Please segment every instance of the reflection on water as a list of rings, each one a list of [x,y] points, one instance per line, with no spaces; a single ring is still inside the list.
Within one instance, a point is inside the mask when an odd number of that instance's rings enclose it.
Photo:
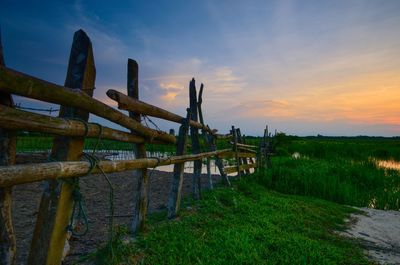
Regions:
[[[135,159],[135,155],[133,151],[109,150],[100,150],[97,152],[105,154],[102,156],[106,159],[114,161],[117,160],[128,160]],[[146,152],[148,158],[165,158],[173,155],[173,154],[162,152]],[[220,174],[218,167],[216,165],[215,160],[211,159],[210,162],[210,168],[211,174]],[[193,168],[194,162],[190,161],[185,163],[184,168],[184,173],[193,173]],[[173,172],[174,168],[173,164],[169,165],[159,166],[156,169],[160,171],[169,172]],[[202,173],[205,174],[207,173],[207,167],[204,158],[202,166]],[[233,176],[237,175],[237,173],[232,173],[228,176]],[[250,173],[254,173],[254,169],[250,169]],[[228,166],[226,163],[224,166]]]
[[[375,160],[378,167],[388,169],[400,170],[400,163],[399,161],[391,160]]]
[[[292,158],[297,159],[299,159],[301,157],[299,152],[295,152],[292,154]]]

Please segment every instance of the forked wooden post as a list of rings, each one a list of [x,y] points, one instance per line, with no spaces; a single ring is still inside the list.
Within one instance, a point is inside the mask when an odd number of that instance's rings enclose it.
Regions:
[[[0,264],[9,265],[16,264],[16,242],[12,219],[12,196],[11,198],[12,189],[10,186],[5,188],[0,188]],[[16,132],[0,128],[0,166],[15,165],[16,145]],[[6,93],[0,92],[0,105],[3,105],[13,107],[13,100],[10,94]],[[5,66],[1,37],[1,30],[0,32],[0,65]]]
[[[143,168],[135,171],[138,179],[137,186],[135,187],[137,195],[135,199],[135,206],[131,228],[132,233],[135,234],[144,228],[147,212],[149,200],[150,185],[147,168]],[[130,97],[137,100],[139,99],[139,88],[138,81],[139,79],[138,66],[137,62],[131,59],[128,59],[127,85],[128,95]],[[142,144],[135,144],[134,149],[136,158],[147,158],[145,144],[141,143]],[[141,117],[140,113],[135,113],[129,110],[129,117],[134,118],[137,122],[141,123]],[[134,133],[133,129],[131,132]]]
[[[197,105],[200,122],[204,127],[208,128],[208,126],[205,126],[202,110],[202,98],[204,87],[203,82],[200,87],[200,88]],[[211,167],[210,162],[211,164],[211,158],[207,158],[206,161],[206,165],[207,173],[209,188],[213,190],[213,183],[211,173]],[[208,151],[212,151],[211,146],[212,137],[211,133],[210,136],[205,129],[202,129],[202,135],[207,146]]]
[[[193,184],[193,198],[198,200],[201,196],[201,177],[202,161],[198,160],[194,161]],[[191,119],[197,122],[198,120],[198,114],[197,95],[194,77],[190,82],[189,86],[190,108],[191,115]],[[192,127],[191,125],[190,130],[192,146],[192,151],[194,155],[200,153],[199,133],[197,128]]]
[[[209,151],[216,151],[216,136],[212,134],[208,131],[203,129],[203,134],[208,145],[209,149]],[[215,162],[218,168],[223,181],[230,187],[230,183],[229,178],[226,173],[224,169],[224,166],[221,158],[217,157],[215,157]],[[205,126],[202,111],[202,97],[204,86],[205,85],[201,84],[198,101],[198,107],[200,122],[204,127],[208,128],[208,126]],[[212,179],[211,175],[210,158],[207,158],[207,173],[209,182],[209,186],[212,190],[213,186]]]
[[[174,164],[174,169],[170,193],[167,206],[168,212],[168,218],[173,218],[179,213],[181,199],[184,169],[184,162],[180,163]],[[177,156],[186,155],[186,150],[189,127],[189,122],[191,118],[189,107],[187,110],[187,118],[183,121],[181,127],[180,125],[179,132],[178,141],[176,153]]]
[[[240,160],[238,154],[238,149],[237,145],[238,141],[237,132],[234,126],[232,126],[231,132],[233,136],[233,150],[235,154],[235,156],[237,171],[238,175],[236,175],[240,178],[241,177],[241,173],[240,166],[241,165]]]
[[[52,180],[46,182],[46,187],[42,197],[28,260],[28,264],[32,265],[36,264],[57,265],[61,263],[64,247],[66,243],[67,229],[70,219],[73,203],[73,184],[60,180]],[[69,62],[65,86],[71,88],[76,88],[80,89],[90,96],[92,96],[95,83],[96,72],[95,68],[91,41],[84,31],[78,30],[74,35]],[[53,160],[64,161],[79,160],[82,154],[84,143],[84,137],[67,137],[59,136],[54,139],[51,156]],[[61,106],[59,117],[76,118],[84,121],[88,121],[89,113],[75,108],[65,106]]]

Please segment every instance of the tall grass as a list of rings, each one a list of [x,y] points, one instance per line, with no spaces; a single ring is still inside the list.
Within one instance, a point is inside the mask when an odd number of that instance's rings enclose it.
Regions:
[[[358,206],[364,206],[382,209],[389,209],[400,210],[400,171],[377,168],[374,162],[370,160],[360,161],[355,161],[337,158],[333,160],[313,159],[304,158],[296,159],[289,157],[275,157],[272,162],[272,168],[258,174],[257,179],[263,185],[278,191],[286,193],[317,197],[344,204]]]
[[[308,139],[305,138],[287,142],[280,146],[281,154],[286,155],[296,152],[311,158],[326,159],[330,159],[343,158],[355,160],[366,160],[371,157],[382,159],[391,159],[400,161],[400,140],[393,138],[374,139],[374,138],[361,139],[353,138],[324,138],[320,139],[318,138]]]

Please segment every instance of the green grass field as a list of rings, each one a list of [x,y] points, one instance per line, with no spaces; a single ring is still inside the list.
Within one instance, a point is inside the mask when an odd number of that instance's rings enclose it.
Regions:
[[[234,188],[223,187],[204,193],[204,198],[198,202],[187,201],[185,206],[178,219],[170,221],[166,220],[165,213],[153,214],[146,232],[142,233],[134,243],[124,243],[123,239],[127,232],[123,227],[118,229],[118,234],[113,243],[113,257],[108,246],[103,248],[89,257],[98,264],[373,264],[368,262],[355,242],[343,239],[332,231],[343,229],[344,219],[350,213],[355,211],[351,208],[326,201],[302,196],[292,196],[274,192],[257,183],[255,176],[248,176],[234,184]]]

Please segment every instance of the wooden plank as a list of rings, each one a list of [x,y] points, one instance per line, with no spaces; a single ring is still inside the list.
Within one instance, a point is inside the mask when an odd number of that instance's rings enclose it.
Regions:
[[[184,162],[182,163],[178,163],[174,165],[174,169],[170,193],[168,200],[167,208],[168,212],[168,218],[171,219],[177,216],[180,208],[180,204],[182,195],[182,189],[184,169]],[[187,112],[187,117],[182,123],[179,129],[179,135],[176,154],[178,156],[185,155],[186,151],[187,142],[189,126],[189,122],[191,118],[190,115],[190,110],[188,107]]]
[[[16,264],[16,241],[12,218],[12,191],[11,187],[6,187],[4,188],[0,188],[0,264],[9,265]],[[0,166],[15,165],[16,145],[16,131],[11,130],[7,130],[0,128]],[[0,106],[6,106],[13,107],[13,100],[10,94],[6,93],[0,92]],[[5,64],[2,45],[1,32],[0,33],[0,65],[4,66]]]
[[[6,187],[28,183],[36,182],[48,179],[71,178],[85,176],[90,169],[90,163],[85,161],[75,161],[71,162],[54,162],[30,164],[25,164],[10,166],[0,166],[0,187]],[[230,152],[232,149],[225,149],[221,150],[190,155],[174,156],[166,158],[146,158],[129,160],[107,161],[101,161],[97,164],[102,168],[105,173],[120,172],[128,170],[144,168],[152,168],[161,166],[199,160],[204,158],[218,156],[218,157]],[[100,173],[99,169],[95,167],[91,173]]]
[[[225,167],[225,172],[226,170],[227,174],[238,172],[238,170],[242,171],[245,170],[249,170],[249,169],[257,167],[257,165],[255,164],[246,164],[248,165],[242,164],[244,165],[240,165],[239,170],[237,166],[235,166]]]
[[[87,123],[87,125],[80,121],[76,120],[49,116],[20,110],[5,106],[0,106],[0,127],[9,130],[14,130],[38,132],[57,135],[77,137],[80,136],[85,136],[89,138],[97,138],[113,140],[135,143],[145,143],[146,139],[142,136],[130,134],[125,132],[103,126],[99,126],[99,124],[93,123]]]
[[[202,162],[203,161],[199,160],[194,161],[193,174],[193,199],[200,199],[201,195],[201,176]],[[197,122],[198,120],[198,114],[197,95],[194,77],[190,82],[189,87],[189,95],[190,105],[191,119]],[[192,147],[192,151],[194,155],[200,153],[199,133],[197,128],[193,127],[190,127],[190,132]]]
[[[116,90],[111,89],[107,91],[107,96],[114,100],[118,103],[118,108],[122,110],[126,110],[136,112],[150,116],[159,118],[178,123],[181,123],[184,117],[150,104],[136,99],[131,98]],[[200,129],[205,130],[211,134],[216,134],[217,130],[215,129],[211,129],[207,127],[196,121],[192,120],[190,122],[190,126]]]
[[[53,180],[48,182],[42,197],[28,260],[28,264],[45,264],[50,265],[61,264],[64,249],[64,245],[68,243],[66,238],[67,232],[66,228],[69,223],[73,205],[73,198],[72,194],[74,189],[72,183],[64,183],[61,181]],[[93,95],[96,72],[94,62],[91,42],[85,32],[78,30],[74,35],[73,41],[65,84],[66,87],[79,88],[90,97]],[[59,136],[54,139],[51,156],[53,160],[64,161],[79,160],[83,151],[84,141],[84,137],[69,137]],[[66,118],[77,118],[87,122],[89,116],[89,112],[75,108],[61,106],[59,116]]]
[[[148,208],[150,188],[150,183],[147,168],[143,168],[135,171],[138,181],[136,187],[136,192],[135,205],[131,227],[131,232],[135,234],[144,229]],[[131,59],[128,59],[127,68],[127,93],[130,98],[137,100],[139,99],[139,69],[137,62]],[[145,144],[141,143],[134,146],[135,158],[147,158]],[[139,123],[141,123],[141,116],[139,112],[129,111],[129,116],[134,119]],[[134,133],[133,129],[130,133]]]
[[[172,136],[165,132],[160,132],[146,127],[141,124],[102,102],[92,98],[85,93],[76,89],[60,86],[4,67],[0,66],[0,91],[15,94],[26,97],[53,103],[82,109],[82,111],[86,111],[116,123],[128,129],[133,130],[151,141],[154,140],[159,140],[168,144],[175,144],[176,140],[174,136]]]

